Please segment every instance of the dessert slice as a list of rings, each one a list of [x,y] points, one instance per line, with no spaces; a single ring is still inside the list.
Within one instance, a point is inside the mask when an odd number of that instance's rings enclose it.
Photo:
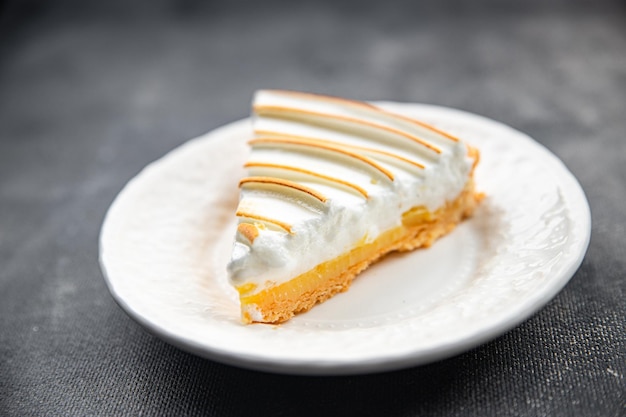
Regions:
[[[256,94],[253,105],[254,138],[250,140],[251,152],[245,165],[248,176],[240,180],[240,199],[237,211],[238,225],[228,272],[231,282],[239,292],[243,322],[282,322],[347,289],[357,274],[387,253],[430,246],[437,238],[449,232],[463,219],[471,215],[481,197],[474,191],[473,170],[478,160],[478,152],[454,137],[428,124],[386,111],[367,103],[311,94],[282,91],[261,91]]]

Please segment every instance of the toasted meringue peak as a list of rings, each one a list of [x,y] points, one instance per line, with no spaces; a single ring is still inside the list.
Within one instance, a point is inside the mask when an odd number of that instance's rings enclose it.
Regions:
[[[249,219],[263,222],[272,225],[277,226],[291,234],[292,232],[292,226],[286,223],[279,220],[268,217],[254,213],[248,212],[244,210],[237,210],[236,216],[244,220]],[[252,244],[253,240],[248,239]]]
[[[327,197],[311,188],[305,186],[292,181],[286,179],[267,177],[246,177],[240,181],[240,187],[247,184],[264,185],[269,185],[289,188],[292,190],[299,191],[303,193],[311,196],[323,203],[327,202]]]
[[[242,235],[252,244],[256,238],[259,234],[259,232],[256,226],[252,224],[248,223],[240,223],[238,226],[237,231]]]
[[[290,146],[314,148],[314,150],[331,152],[343,156],[348,157],[366,164],[378,171],[392,181],[394,180],[393,174],[370,158],[362,153],[352,151],[345,147],[339,146],[327,141],[309,140],[301,138],[291,137],[292,138],[282,137],[263,137],[249,141],[250,145],[254,146],[255,145],[270,144],[274,146]]]
[[[354,183],[313,171],[291,165],[257,162],[248,162],[243,166],[252,170],[256,169],[277,170],[286,170],[296,174],[300,174],[335,183],[351,188],[366,198],[368,197],[367,191]],[[288,175],[287,173],[282,175]]]

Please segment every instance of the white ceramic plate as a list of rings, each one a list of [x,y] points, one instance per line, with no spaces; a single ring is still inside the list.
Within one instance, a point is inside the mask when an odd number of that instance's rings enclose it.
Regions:
[[[481,162],[476,173],[477,187],[488,195],[475,216],[427,250],[391,256],[361,274],[349,290],[282,325],[241,325],[236,292],[228,285],[225,271],[235,227],[234,213],[238,197],[238,184],[251,133],[248,119],[233,123],[187,143],[146,168],[125,187],[110,208],[101,231],[100,260],[111,293],[128,314],[159,337],[184,350],[225,363],[253,369],[296,374],[352,374],[396,369],[430,362],[460,353],[491,339],[522,322],[550,300],[569,280],[583,260],[590,236],[590,212],[585,196],[576,180],[555,156],[524,134],[486,118],[451,109],[419,104],[379,103],[391,110],[417,117],[448,130],[481,149]]]

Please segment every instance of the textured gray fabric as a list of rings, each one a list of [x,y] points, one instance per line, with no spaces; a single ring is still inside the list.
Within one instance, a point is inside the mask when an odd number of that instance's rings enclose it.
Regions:
[[[0,416],[55,415],[257,415],[602,416],[626,416],[626,244],[624,239],[626,190],[626,7],[623,2],[522,2],[324,3],[306,2],[279,8],[278,3],[154,2],[88,2],[60,1],[4,2],[0,31]],[[253,90],[272,87],[305,90],[357,98],[425,102],[460,108],[499,120],[530,134],[560,157],[582,183],[592,208],[593,234],[587,257],[565,290],[531,319],[490,343],[449,360],[402,371],[366,376],[319,378],[273,375],[243,370],[205,360],[180,351],[151,336],[123,313],[108,293],[97,262],[99,228],[107,208],[124,184],[148,163],[192,137],[246,115]]]

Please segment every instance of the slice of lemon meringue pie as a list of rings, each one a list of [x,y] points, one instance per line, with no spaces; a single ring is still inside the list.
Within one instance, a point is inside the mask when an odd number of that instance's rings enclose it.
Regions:
[[[237,211],[238,225],[230,263],[228,269],[230,281],[239,292],[242,318],[245,323],[258,322],[273,323],[282,322],[347,289],[357,274],[387,253],[430,246],[436,239],[449,232],[463,219],[471,215],[481,196],[474,191],[473,171],[478,161],[478,152],[451,135],[422,122],[386,111],[368,103],[305,93],[266,90],[257,92],[253,105],[254,138],[250,140],[251,152],[245,165],[248,176],[240,180],[240,199]]]

